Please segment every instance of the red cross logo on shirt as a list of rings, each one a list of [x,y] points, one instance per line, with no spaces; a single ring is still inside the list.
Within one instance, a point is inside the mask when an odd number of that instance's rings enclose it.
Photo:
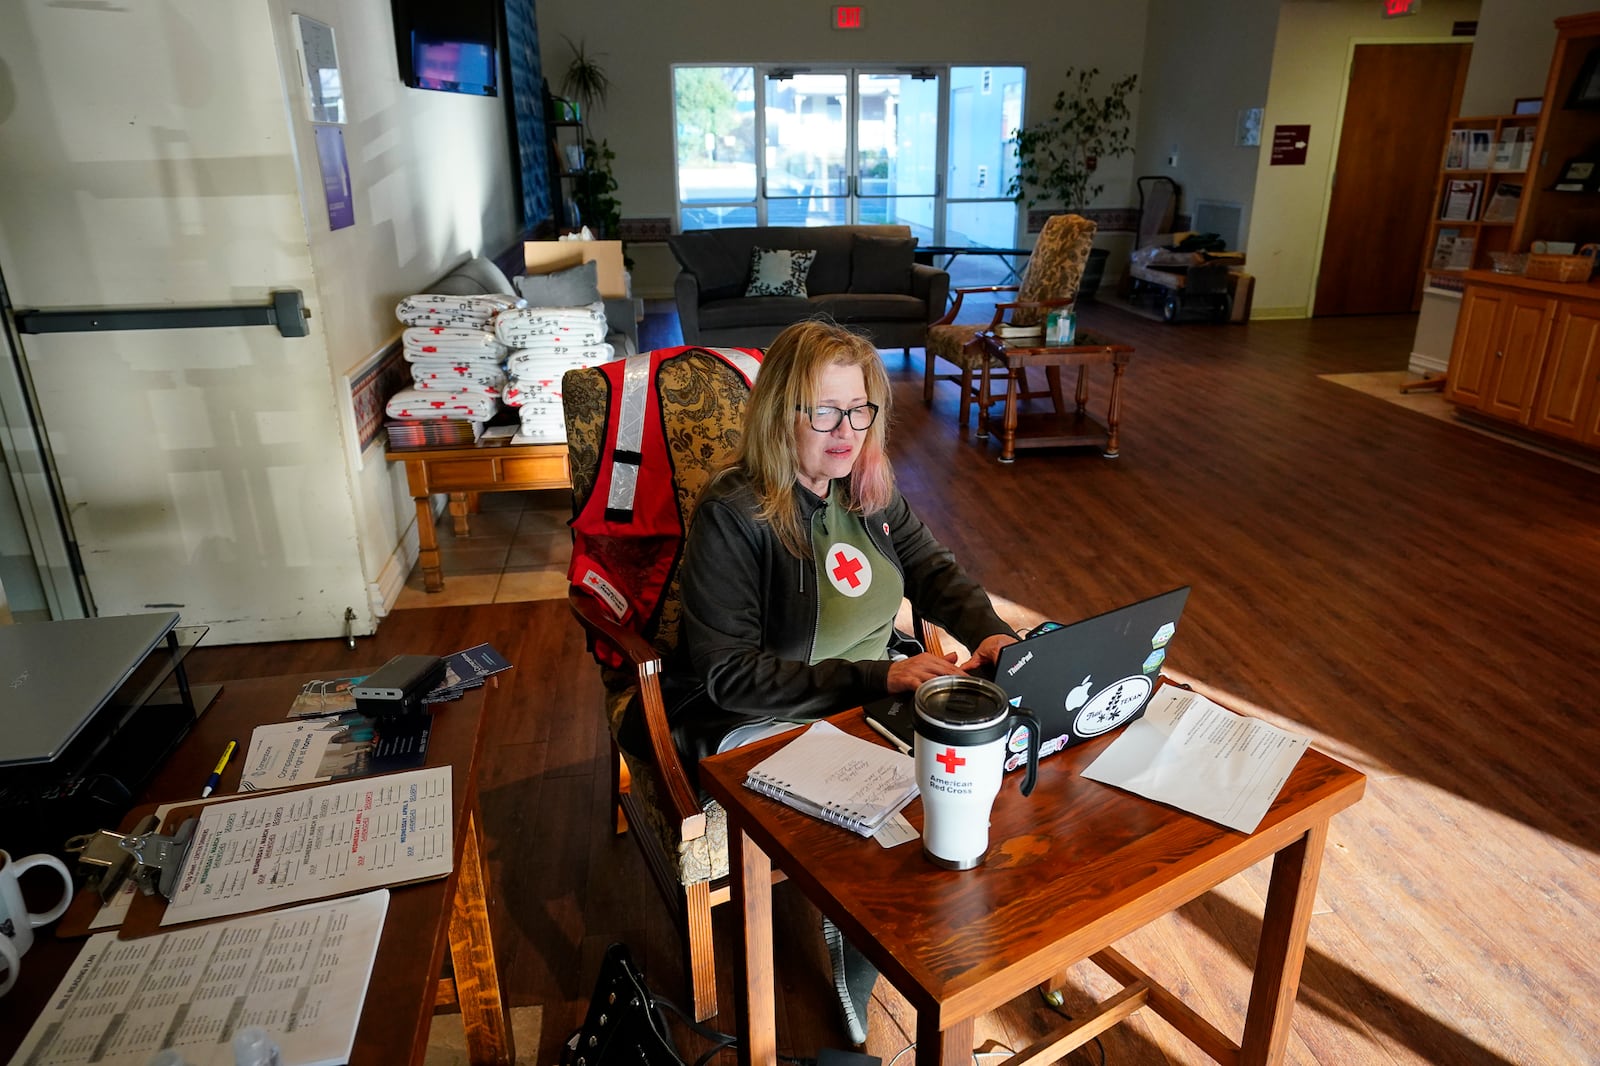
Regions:
[[[872,563],[859,548],[846,542],[834,542],[823,555],[826,579],[838,593],[850,598],[856,598],[866,594],[872,585],[873,577]]]
[[[935,760],[943,765],[947,774],[954,775],[958,766],[964,766],[967,762],[966,758],[957,756],[953,747],[948,747],[945,752],[935,756]]]
[[[842,550],[835,553],[836,566],[833,572],[835,579],[848,583],[851,588],[856,588],[860,586],[860,581],[857,575],[862,568],[861,560],[849,559]]]

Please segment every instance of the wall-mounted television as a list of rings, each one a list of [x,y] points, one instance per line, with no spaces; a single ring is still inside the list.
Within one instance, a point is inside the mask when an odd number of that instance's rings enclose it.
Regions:
[[[499,41],[497,0],[451,0],[447,4],[431,0],[391,0],[399,75],[403,83],[414,88],[487,96],[497,96]]]

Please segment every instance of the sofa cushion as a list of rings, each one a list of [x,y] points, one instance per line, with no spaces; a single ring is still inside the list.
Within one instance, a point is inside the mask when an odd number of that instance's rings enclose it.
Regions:
[[[742,295],[749,277],[750,234],[757,231],[741,229],[734,235],[715,230],[686,231],[668,236],[668,245],[683,270],[694,275],[698,282],[701,301],[714,301]]]
[[[807,296],[806,279],[817,253],[813,250],[771,249],[758,247],[751,251],[750,278],[745,291],[746,297],[777,296]]]
[[[429,287],[426,291],[433,294],[458,295],[477,295],[488,294],[515,295],[515,289],[505,274],[492,260],[482,256],[472,258],[454,268],[452,272]]]
[[[926,303],[918,297],[881,293],[837,293],[811,297],[810,302],[813,313],[825,314],[842,324],[876,321],[924,321],[929,317]]]
[[[916,238],[885,237],[856,233],[853,241],[849,293],[909,294],[911,290],[911,279]]]
[[[524,275],[516,279],[519,295],[533,307],[579,307],[589,305],[601,300],[596,262],[591,260],[574,267],[549,273]]]
[[[813,304],[804,297],[738,297],[703,303],[699,309],[699,324],[702,329],[722,329],[773,324],[784,325],[806,318],[812,313]]]

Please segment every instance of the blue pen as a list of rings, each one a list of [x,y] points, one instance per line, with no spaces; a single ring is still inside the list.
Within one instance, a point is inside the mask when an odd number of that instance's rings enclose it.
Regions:
[[[208,798],[219,783],[221,774],[230,760],[237,746],[237,740],[230,740],[224,750],[201,792],[201,798]]]

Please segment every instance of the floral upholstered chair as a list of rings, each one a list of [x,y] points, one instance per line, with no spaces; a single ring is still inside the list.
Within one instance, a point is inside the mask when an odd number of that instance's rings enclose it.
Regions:
[[[940,321],[929,327],[925,351],[924,403],[931,404],[936,380],[956,381],[962,388],[960,424],[967,425],[973,400],[986,408],[992,398],[983,394],[979,373],[987,356],[975,338],[1004,322],[1014,326],[1043,325],[1049,309],[1069,305],[1075,300],[1096,232],[1096,224],[1080,215],[1052,215],[1040,233],[1019,286],[987,286],[956,289],[956,302]],[[956,321],[967,293],[1017,292],[1016,301],[997,303],[992,321],[961,324]],[[936,374],[936,360],[941,358],[954,365],[959,373]]]
[[[613,791],[619,813],[618,830],[630,829],[685,938],[685,958],[695,1020],[705,1020],[717,1010],[710,910],[715,892],[726,885],[729,864],[726,816],[715,800],[701,804],[670,735],[660,688],[660,670],[678,643],[682,608],[676,564],[652,617],[644,619],[638,631],[617,625],[595,599],[578,591],[568,595],[574,614],[589,633],[623,650],[631,662],[621,670],[601,666],[613,751]],[[672,468],[672,485],[685,533],[701,488],[732,456],[741,436],[749,388],[738,373],[712,354],[693,348],[662,362],[654,383]],[[569,370],[562,380],[574,514],[580,513],[597,480],[610,402],[609,381],[599,368]],[[637,696],[649,727],[652,758],[640,759],[616,745],[625,709]],[[626,567],[625,548],[605,561],[610,568]]]

